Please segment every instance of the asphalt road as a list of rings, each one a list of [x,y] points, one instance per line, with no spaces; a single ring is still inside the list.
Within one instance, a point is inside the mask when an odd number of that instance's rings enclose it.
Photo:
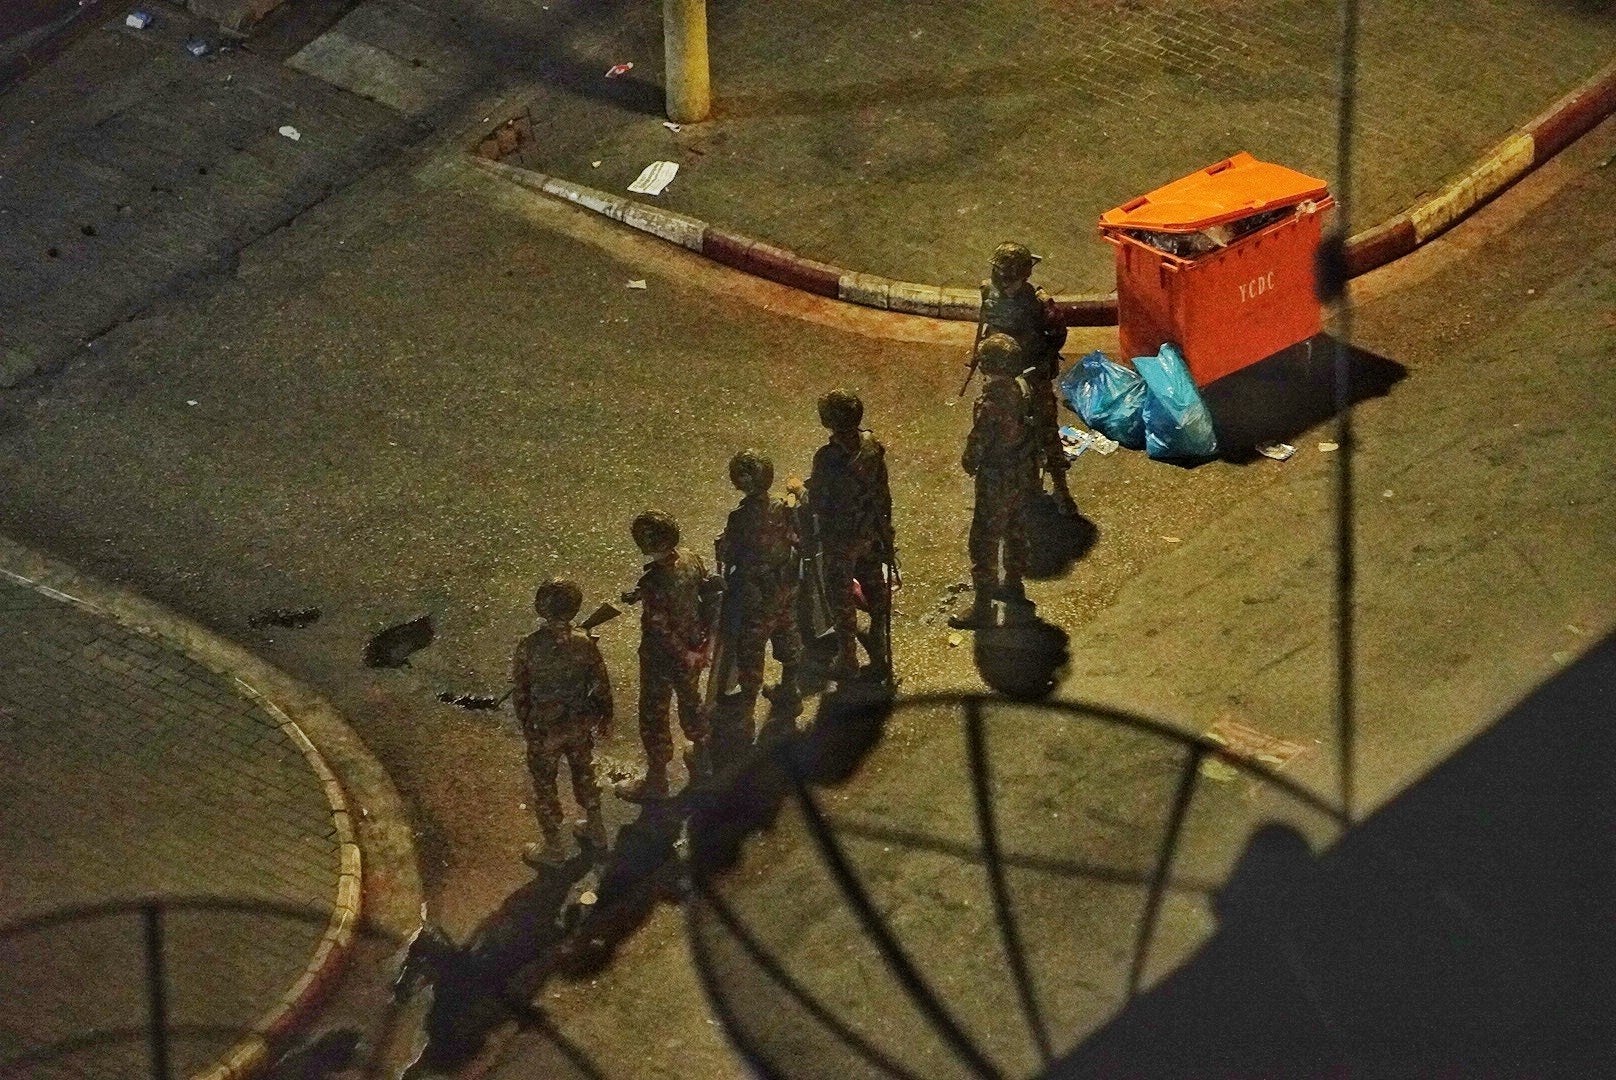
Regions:
[[[243,252],[237,273],[115,329],[61,373],[36,380],[0,401],[0,529],[187,612],[329,693],[390,771],[416,818],[429,900],[450,933],[465,937],[531,876],[516,856],[535,833],[517,735],[495,717],[441,705],[438,693],[498,690],[511,644],[528,628],[532,584],[557,572],[579,576],[589,602],[615,595],[638,571],[626,523],[647,505],[670,508],[704,549],[733,501],[723,465],[738,447],[762,442],[783,474],[801,470],[820,438],[811,403],[832,385],[856,385],[891,454],[907,583],[897,637],[906,693],[981,688],[970,647],[924,619],[963,573],[968,490],[956,464],[967,411],[955,402],[960,342],[892,340],[910,325],[861,317],[854,332],[817,307],[804,319],[651,241],[622,239],[566,210],[525,210],[466,177],[423,186],[390,168],[339,194]],[[1610,127],[1575,151],[1560,192],[1497,233],[1458,231],[1463,259],[1402,267],[1359,314],[1357,343],[1409,372],[1402,384],[1362,409],[1366,590],[1386,624],[1366,628],[1362,796],[1373,805],[1610,627],[1610,428],[1585,403],[1610,396],[1607,365],[1612,248],[1599,231],[1612,196]],[[1330,463],[1311,431],[1292,462],[1171,468],[1128,454],[1078,463],[1073,486],[1097,533],[1091,553],[1033,589],[1043,617],[1072,635],[1066,696],[1125,702],[1198,731],[1228,708],[1256,728],[1307,741],[1330,737],[1327,650]],[[666,915],[633,940],[599,984],[545,990],[549,1013],[606,1076],[723,1076],[732,1066],[698,1002],[678,924]],[[1154,847],[1161,817],[1162,748],[1140,743],[1084,778],[1084,802],[1105,819],[1123,862]],[[909,793],[958,794],[957,757],[930,753],[941,727],[926,713],[896,723],[849,799],[868,808]],[[362,668],[360,650],[376,629],[425,610],[435,613],[438,640],[396,672]],[[624,621],[603,635],[623,717],[603,756],[626,768],[634,761],[632,629]],[[950,940],[923,900],[937,872],[919,856],[897,860],[886,876],[935,947]],[[817,885],[779,899],[786,877],[753,899],[769,927],[796,926]],[[309,606],[325,614],[306,630],[254,631],[247,619],[260,608]],[[1066,942],[1106,940],[1105,971],[1127,962],[1103,903]],[[1192,947],[1207,926],[1191,905],[1178,914],[1165,953]],[[1332,752],[1324,742],[1295,775],[1328,793]],[[511,1075],[543,1075],[544,1048],[517,1041]],[[1116,999],[1111,989],[1071,1006],[1075,1025],[1094,1023]],[[1250,618],[1246,597],[1278,583],[1274,625]],[[1294,668],[1248,671],[1305,637],[1315,640]],[[1402,701],[1393,740],[1370,705]],[[1241,808],[1237,796],[1215,790],[1213,814]],[[803,857],[785,832],[776,859]],[[1023,742],[1030,770],[1044,752]]]

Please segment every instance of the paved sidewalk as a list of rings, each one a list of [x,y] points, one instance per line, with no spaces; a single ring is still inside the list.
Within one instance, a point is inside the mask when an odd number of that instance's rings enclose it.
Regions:
[[[85,905],[112,905],[110,910],[0,937],[0,1076],[145,1076],[146,973],[141,910],[131,902],[153,897],[164,902],[173,1075],[193,1076],[226,1054],[302,977],[332,921],[341,862],[338,831],[323,783],[278,718],[222,677],[160,641],[38,590],[0,578],[0,868],[0,927]]]
[[[542,82],[530,99],[537,138],[524,163],[547,173],[620,194],[649,161],[677,160],[681,172],[655,203],[851,271],[934,285],[970,287],[985,274],[985,256],[1002,238],[1022,238],[1047,257],[1038,277],[1056,292],[1103,292],[1112,287],[1111,254],[1093,230],[1099,212],[1241,149],[1329,179],[1334,177],[1338,30],[1336,4],[1322,0],[1136,0],[1045,0],[1039,3],[876,4],[826,0],[789,5],[708,4],[716,116],[672,133],[661,122],[661,6],[557,0],[535,18],[528,44]],[[1447,0],[1421,5],[1365,0],[1360,39],[1356,227],[1390,217],[1476,159],[1510,131],[1602,67],[1616,48],[1616,19],[1601,5],[1515,5],[1496,0]],[[606,80],[605,69],[624,60],[636,65],[628,77]]]
[[[151,3],[157,21],[143,31],[125,27],[120,15],[86,31],[48,64],[0,96],[0,387],[63,363],[80,345],[140,311],[167,290],[230,267],[232,257],[244,244],[287,222],[403,145],[414,130],[401,114],[240,48],[193,58],[183,46],[195,36],[222,44],[212,26],[167,3]],[[298,129],[297,141],[277,133],[282,124]]]

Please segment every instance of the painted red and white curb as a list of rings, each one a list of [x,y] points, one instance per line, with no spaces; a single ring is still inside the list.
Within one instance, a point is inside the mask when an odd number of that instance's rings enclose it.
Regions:
[[[1425,200],[1387,221],[1349,238],[1346,253],[1349,276],[1358,276],[1404,256],[1442,234],[1616,112],[1616,61],[1581,86],[1559,100],[1528,124],[1502,141],[1467,171]]]
[[[207,631],[153,603],[98,582],[12,542],[0,539],[0,578],[153,639],[233,682],[235,690],[266,710],[297,747],[319,781],[327,800],[338,842],[339,862],[333,909],[318,944],[299,977],[220,1059],[192,1080],[248,1080],[261,1074],[276,1054],[285,1050],[291,1037],[307,1025],[343,973],[352,952],[362,910],[362,860],[348,795],[324,756],[293,718],[255,685],[245,680],[220,659],[238,651]]]
[[[329,804],[338,840],[340,864],[334,906],[323,935],[300,976],[222,1060],[193,1080],[250,1080],[271,1063],[273,1055],[284,1051],[291,1037],[308,1024],[341,975],[354,946],[362,902],[362,860],[346,792],[327,762],[299,725],[254,686],[232,674],[236,690],[266,710],[299,749],[321,783]]]
[[[697,218],[473,154],[476,164],[520,186],[564,199],[743,272],[814,294],[877,309],[950,320],[976,321],[980,302],[979,290],[919,284],[852,272],[713,225]],[[1387,221],[1348,238],[1346,256],[1349,276],[1356,277],[1404,257],[1462,220],[1616,111],[1616,66],[1614,62],[1484,155],[1475,165],[1431,196]],[[1115,292],[1056,296],[1055,301],[1061,322],[1070,326],[1110,326],[1118,321]]]

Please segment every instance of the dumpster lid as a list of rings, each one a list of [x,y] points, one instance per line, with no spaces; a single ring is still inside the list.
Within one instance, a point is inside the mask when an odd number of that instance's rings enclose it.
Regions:
[[[1326,182],[1276,164],[1261,161],[1242,151],[1225,160],[1163,186],[1100,215],[1100,230],[1131,228],[1168,232],[1190,232],[1312,199],[1321,200],[1329,194]]]

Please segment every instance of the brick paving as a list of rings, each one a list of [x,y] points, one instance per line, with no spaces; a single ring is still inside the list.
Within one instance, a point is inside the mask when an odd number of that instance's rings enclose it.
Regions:
[[[220,677],[158,641],[23,586],[0,581],[0,890],[0,925],[76,906],[149,898],[258,901],[297,911],[233,911],[196,903],[174,906],[165,922],[172,1024],[204,1029],[173,1043],[175,1076],[203,1069],[274,1005],[306,967],[331,915],[339,865],[338,842],[326,795],[303,754],[266,710]],[[131,908],[0,939],[0,1076],[119,1077],[145,1074],[145,974],[140,913]]]
[[[1146,190],[1243,149],[1325,178],[1334,178],[1338,23],[1334,0],[976,0],[939,4],[812,0],[786,5],[708,3],[716,117],[673,134],[662,126],[660,6],[557,1],[541,19],[544,88],[535,94],[532,114],[542,131],[526,161],[536,169],[620,193],[652,159],[677,160],[682,170],[657,203],[852,270],[938,285],[971,286],[984,275],[986,254],[1002,238],[1022,238],[1047,257],[1039,277],[1061,291],[1104,291],[1112,286],[1110,249],[1094,235],[1098,214]],[[1397,213],[1601,67],[1616,50],[1616,22],[1606,4],[1521,5],[1500,0],[1445,0],[1419,5],[1367,0],[1362,5],[1356,223],[1368,225]],[[628,79],[603,80],[605,68],[621,60],[637,65]]]
[[[537,137],[525,164],[618,192],[652,159],[678,160],[681,174],[657,202],[851,270],[940,285],[973,285],[993,243],[1018,236],[1046,256],[1039,278],[1059,291],[1104,291],[1112,285],[1109,250],[1093,233],[1096,215],[1138,193],[1242,148],[1331,179],[1335,160],[1336,8],[1325,0],[1055,0],[906,4],[819,0],[789,5],[709,4],[717,114],[675,133],[662,126],[660,6],[578,0],[451,0],[428,8],[401,0],[368,0],[289,65],[250,46],[192,59],[181,46],[208,25],[159,0],[154,26],[138,32],[110,19],[0,98],[0,387],[63,362],[83,343],[195,277],[229,268],[232,254],[379,163],[421,132],[412,115],[483,84],[497,67],[505,79],[529,81]],[[1600,5],[1519,6],[1499,0],[1445,0],[1420,6],[1366,0],[1362,15],[1356,222],[1392,216],[1605,63],[1616,47],[1616,20]],[[628,78],[605,80],[607,66],[633,60]],[[282,123],[299,128],[296,143],[276,133]]]

